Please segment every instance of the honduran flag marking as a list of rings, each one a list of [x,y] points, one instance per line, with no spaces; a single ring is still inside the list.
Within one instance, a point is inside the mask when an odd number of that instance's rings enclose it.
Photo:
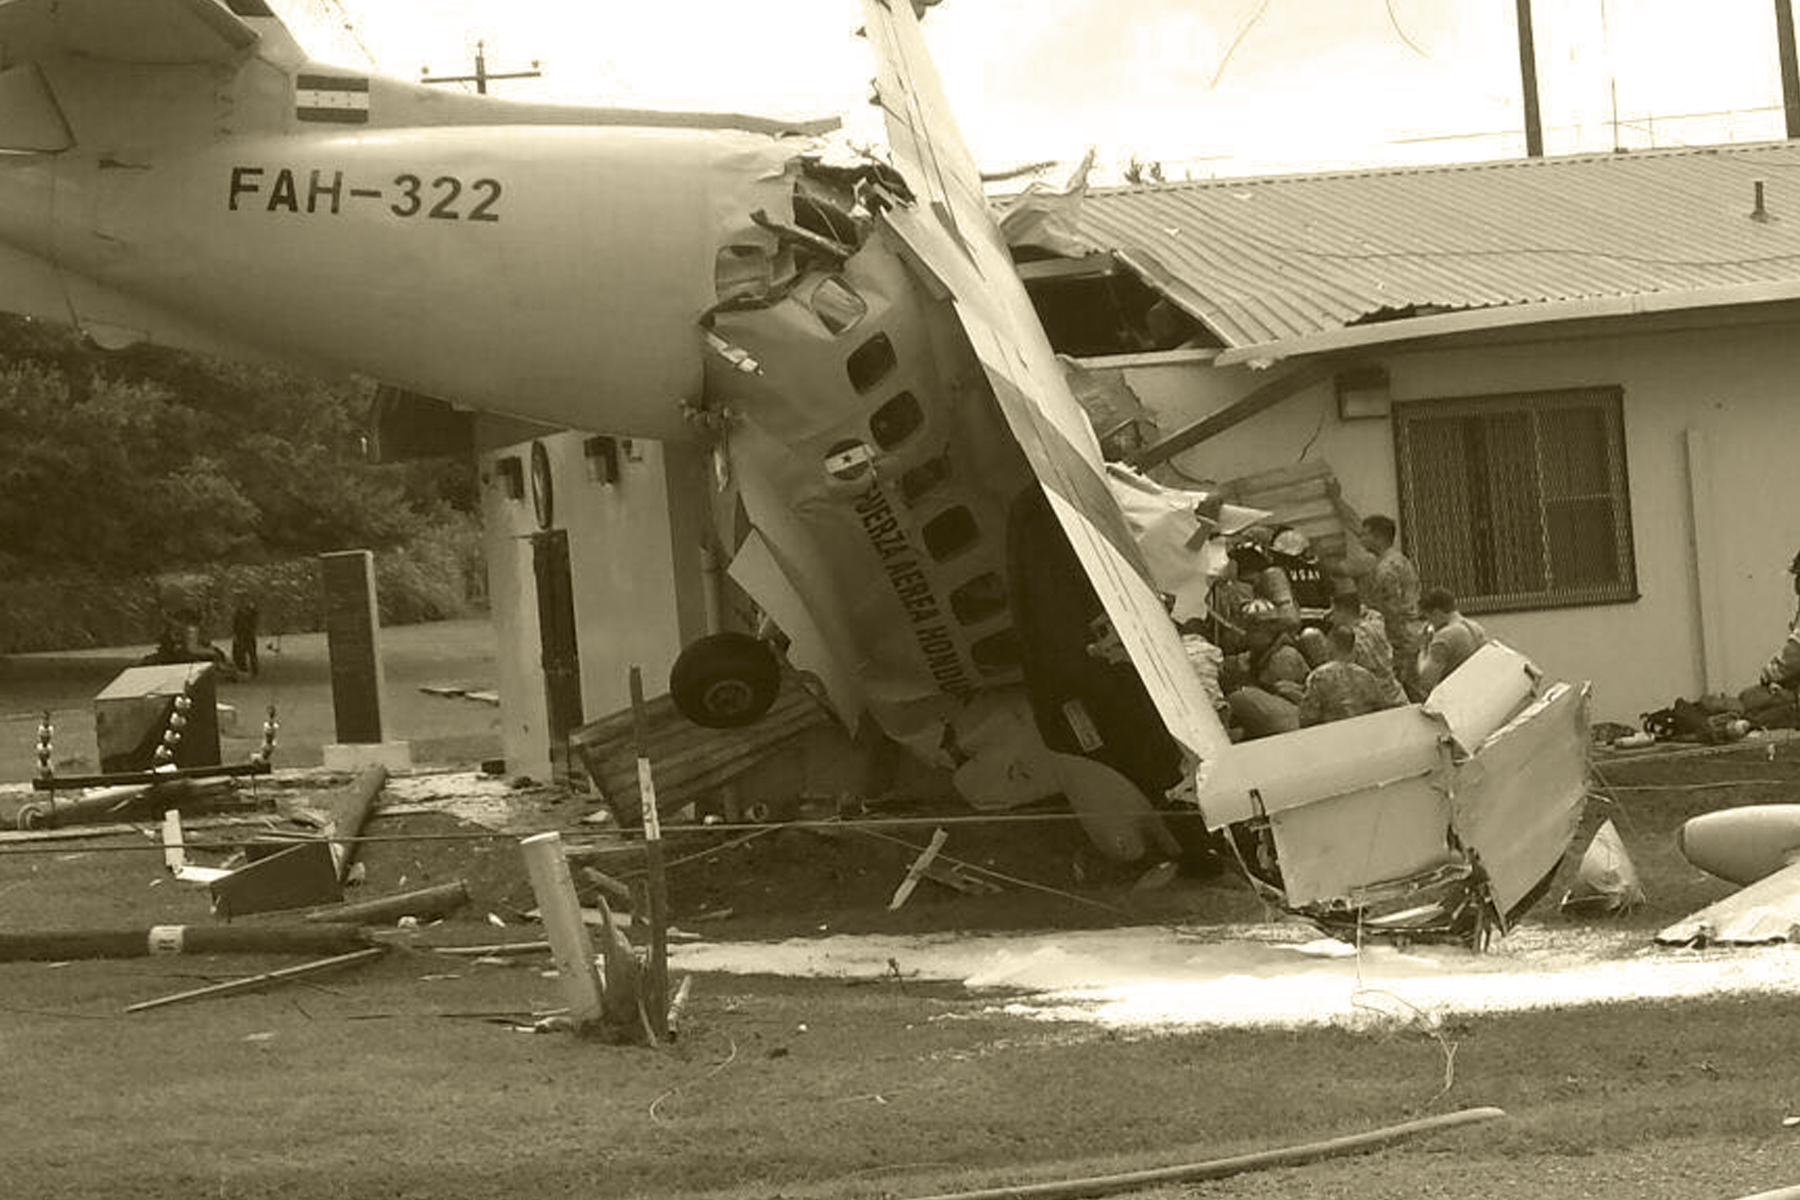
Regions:
[[[369,119],[369,82],[367,78],[303,75],[296,79],[296,115],[299,120],[341,123],[366,123]]]

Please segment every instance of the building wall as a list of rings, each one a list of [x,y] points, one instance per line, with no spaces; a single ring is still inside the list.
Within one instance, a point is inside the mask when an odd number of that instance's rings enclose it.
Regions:
[[[1790,504],[1791,478],[1800,466],[1800,319],[1739,312],[1733,321],[1697,327],[1644,318],[1553,338],[1519,332],[1460,347],[1369,353],[1357,362],[1387,367],[1394,403],[1502,392],[1621,386],[1639,600],[1628,603],[1498,614],[1481,618],[1491,631],[1528,654],[1553,676],[1594,682],[1594,718],[1636,724],[1639,714],[1681,696],[1746,687],[1783,636],[1795,599],[1786,566],[1800,545],[1800,506]],[[1312,387],[1176,459],[1189,477],[1223,479],[1307,459],[1325,459],[1336,469],[1347,502],[1362,512],[1398,512],[1392,425],[1388,419],[1339,420],[1330,384]],[[1168,434],[1273,378],[1270,372],[1190,366],[1128,370],[1128,378]]]
[[[601,483],[585,449],[587,434],[545,431],[537,438],[547,449],[553,483],[553,527],[568,532],[584,719],[593,720],[629,705],[629,668],[640,666],[646,697],[666,692],[668,672],[683,644],[704,633],[698,512],[705,494],[691,495],[695,469],[692,451],[669,451],[657,441],[619,439],[617,482]],[[529,466],[531,439],[493,446],[478,454],[504,746],[509,772],[546,780],[551,772],[531,536],[538,532]],[[524,494],[516,499],[506,496],[499,461],[517,456],[524,469]]]

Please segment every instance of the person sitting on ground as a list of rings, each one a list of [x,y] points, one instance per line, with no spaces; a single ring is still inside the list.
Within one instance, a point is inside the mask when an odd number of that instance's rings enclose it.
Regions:
[[[1372,673],[1355,661],[1358,640],[1355,626],[1336,625],[1328,636],[1332,659],[1310,671],[1306,681],[1304,695],[1298,707],[1298,722],[1303,727],[1347,719],[1399,705],[1403,700],[1390,694]]]
[[[1329,622],[1331,628],[1347,628],[1353,631],[1356,646],[1354,661],[1374,676],[1385,698],[1397,705],[1407,703],[1407,695],[1396,677],[1392,650],[1385,635],[1385,622],[1380,612],[1362,603],[1358,591],[1351,589],[1337,592],[1333,597]],[[1301,649],[1313,666],[1319,666],[1331,657],[1326,633],[1308,629],[1302,635]]]
[[[1428,641],[1418,660],[1418,680],[1422,691],[1427,694],[1461,665],[1487,640],[1487,633],[1478,623],[1460,614],[1454,596],[1447,588],[1435,587],[1425,592],[1419,603],[1420,611],[1431,633]]]
[[[1277,613],[1267,601],[1253,600],[1246,608],[1248,650],[1228,660],[1222,681],[1233,723],[1247,739],[1298,729],[1297,705],[1304,696],[1304,684],[1310,670]]]
[[[1800,683],[1800,610],[1789,623],[1787,635],[1775,653],[1762,668],[1759,675],[1759,683],[1766,687],[1779,687],[1794,691]],[[1794,576],[1793,585],[1796,596],[1800,596],[1800,553],[1796,555],[1786,570]]]
[[[1759,728],[1792,728],[1800,724],[1800,712],[1795,693],[1800,690],[1800,610],[1789,622],[1787,635],[1775,652],[1760,670],[1758,683],[1739,693],[1738,700],[1744,716]],[[1800,598],[1800,554],[1796,554],[1787,569],[1792,576],[1795,595]]]

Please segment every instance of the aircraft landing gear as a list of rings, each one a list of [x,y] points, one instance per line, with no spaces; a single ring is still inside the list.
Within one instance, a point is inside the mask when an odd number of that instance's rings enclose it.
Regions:
[[[766,643],[744,633],[722,633],[702,637],[683,649],[670,672],[670,693],[676,708],[690,721],[707,728],[736,728],[754,723],[770,710],[780,688],[781,670],[774,653]]]

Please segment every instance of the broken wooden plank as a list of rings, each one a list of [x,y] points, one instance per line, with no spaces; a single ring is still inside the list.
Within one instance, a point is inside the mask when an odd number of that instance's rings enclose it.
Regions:
[[[960,865],[939,861],[931,864],[925,869],[924,878],[970,895],[989,895],[1001,893],[1004,889],[996,883],[977,875]]]
[[[466,883],[459,880],[358,902],[331,906],[307,911],[300,919],[305,922],[326,922],[368,925],[386,925],[409,915],[422,920],[443,917],[469,901]]]
[[[609,895],[629,908],[632,903],[632,891],[629,885],[591,866],[584,866],[579,869],[582,877],[601,891]]]
[[[769,713],[751,725],[730,729],[705,729],[686,720],[666,695],[647,700],[643,706],[642,733],[634,729],[632,708],[624,709],[574,730],[569,741],[619,826],[634,829],[642,820],[636,763],[640,744],[657,766],[657,800],[660,814],[672,813],[702,798],[812,729],[835,726],[835,719],[804,687],[797,676],[788,675]]]
[[[889,902],[888,911],[896,911],[904,905],[943,847],[949,837],[946,829],[939,827],[935,831],[928,844],[915,858]]]
[[[275,970],[244,978],[173,994],[127,1006],[125,1012],[133,1013],[197,999],[245,992],[273,984],[310,976],[370,961],[386,954],[386,947],[372,947],[318,961]]]

